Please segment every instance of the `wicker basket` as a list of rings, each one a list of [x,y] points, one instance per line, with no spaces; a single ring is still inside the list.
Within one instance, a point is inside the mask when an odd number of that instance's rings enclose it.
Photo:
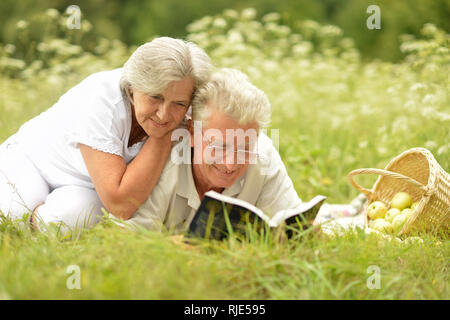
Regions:
[[[372,202],[378,200],[388,204],[396,193],[403,191],[411,195],[414,202],[420,201],[409,220],[407,221],[398,235],[402,235],[411,232],[422,232],[437,231],[446,234],[450,233],[450,175],[442,169],[428,149],[420,148],[414,148],[404,152],[395,158],[391,160],[384,170],[376,169],[361,169],[355,170],[349,173],[348,178],[351,184],[366,195],[368,199],[366,207]],[[362,174],[373,174],[380,175],[371,190],[362,187],[354,181],[353,176]],[[366,226],[368,223],[367,214],[364,212]]]

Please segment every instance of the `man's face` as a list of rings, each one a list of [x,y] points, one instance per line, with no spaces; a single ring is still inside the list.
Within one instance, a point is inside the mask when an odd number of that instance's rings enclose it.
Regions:
[[[218,111],[213,110],[201,131],[203,134],[194,135],[194,179],[211,188],[208,189],[220,189],[230,187],[237,179],[243,175],[251,163],[255,163],[255,158],[257,134],[259,128],[257,123],[242,124],[228,116]]]

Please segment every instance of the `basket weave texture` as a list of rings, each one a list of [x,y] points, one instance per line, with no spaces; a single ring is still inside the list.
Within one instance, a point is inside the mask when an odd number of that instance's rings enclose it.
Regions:
[[[413,148],[402,153],[390,161],[384,170],[376,169],[358,169],[349,173],[348,177],[351,184],[357,189],[365,194],[368,199],[366,207],[376,200],[389,204],[395,194],[402,191],[410,194],[414,202],[419,202],[417,207],[398,235],[406,234],[413,231],[420,232],[438,231],[447,234],[450,232],[450,176],[438,163],[430,151],[424,148]],[[371,190],[362,187],[354,181],[353,176],[362,174],[375,174],[380,175]],[[366,210],[364,210],[366,225],[368,221]]]

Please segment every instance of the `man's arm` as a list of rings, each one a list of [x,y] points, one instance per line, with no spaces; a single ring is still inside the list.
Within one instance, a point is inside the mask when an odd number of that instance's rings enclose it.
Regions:
[[[266,148],[265,157],[267,157],[267,162],[265,166],[260,167],[260,173],[263,179],[263,186],[255,206],[272,215],[281,210],[294,208],[301,204],[302,202],[296,191],[278,152],[274,147],[269,138],[265,137],[262,141],[266,143]]]

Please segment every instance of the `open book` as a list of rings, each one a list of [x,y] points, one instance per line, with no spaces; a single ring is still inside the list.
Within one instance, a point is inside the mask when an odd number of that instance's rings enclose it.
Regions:
[[[275,213],[271,218],[261,210],[253,205],[243,200],[231,197],[212,191],[208,191],[205,195],[188,229],[188,234],[199,237],[220,240],[227,237],[231,228],[232,232],[244,231],[247,225],[257,228],[264,227],[264,223],[270,228],[276,228],[283,224],[286,226],[298,226],[305,229],[311,225],[326,197],[321,195],[316,196],[310,201],[301,203],[299,206],[293,209],[286,209]],[[287,231],[288,238],[293,234],[287,230]]]

